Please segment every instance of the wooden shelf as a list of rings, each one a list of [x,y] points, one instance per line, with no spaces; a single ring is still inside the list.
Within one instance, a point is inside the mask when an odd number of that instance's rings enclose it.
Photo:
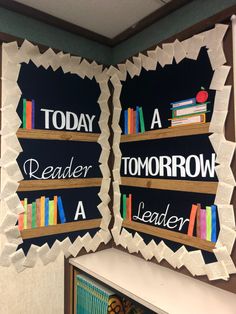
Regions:
[[[159,139],[176,137],[185,136],[196,135],[201,134],[205,134],[209,133],[209,127],[210,123],[206,123],[202,124],[195,124],[183,126],[174,127],[170,128],[165,128],[157,130],[149,131],[142,133],[123,135],[121,135],[121,143],[128,142],[140,141],[151,140]]]
[[[121,177],[121,185],[126,186],[138,187],[165,190],[180,191],[187,192],[191,192],[207,194],[216,194],[217,186],[218,186],[218,182],[203,181],[193,181],[181,180],[159,179],[146,178],[128,177]]]
[[[52,235],[57,234],[66,233],[83,230],[91,229],[95,228],[99,228],[101,223],[101,219],[90,219],[92,220],[80,221],[70,222],[62,224],[53,225],[49,226],[39,227],[31,229],[26,229],[21,231],[21,233],[22,239],[26,239],[35,238]]]
[[[50,190],[67,189],[77,188],[88,187],[94,187],[101,186],[102,182],[102,178],[86,178],[82,179],[60,179],[38,180],[25,180],[21,181],[17,191],[19,192],[30,191]]]
[[[185,234],[179,233],[181,232],[172,231],[153,226],[142,223],[132,221],[124,220],[122,226],[123,224],[123,227],[147,234],[158,237],[178,243],[193,247],[210,252],[212,252],[215,247],[215,243],[195,237],[196,236],[189,236]]]
[[[100,135],[99,133],[87,133],[79,132],[61,131],[38,129],[31,129],[29,130],[20,128],[17,132],[17,137],[19,138],[26,139],[30,139],[51,140],[55,140],[72,141],[93,142],[97,142],[98,139]]]

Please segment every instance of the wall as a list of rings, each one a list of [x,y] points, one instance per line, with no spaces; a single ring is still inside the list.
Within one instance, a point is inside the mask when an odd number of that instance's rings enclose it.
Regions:
[[[129,57],[147,49],[152,46],[172,36],[197,23],[235,4],[236,4],[236,0],[194,0],[188,4],[172,13],[144,30],[131,38],[118,45],[113,49],[112,54],[112,60],[113,64],[120,63]],[[232,12],[232,14],[236,13],[236,12]]]

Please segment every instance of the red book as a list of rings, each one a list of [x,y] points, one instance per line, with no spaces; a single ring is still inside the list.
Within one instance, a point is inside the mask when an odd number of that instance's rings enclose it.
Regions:
[[[196,234],[198,238],[201,238],[201,227],[200,218],[201,204],[198,203],[197,206],[196,221]]]
[[[23,230],[24,228],[24,213],[20,213],[22,214],[19,214],[18,221],[18,225],[19,231]]]
[[[26,105],[26,129],[32,129],[32,102],[27,100]]]
[[[194,225],[195,223],[196,215],[198,206],[194,204],[193,204],[191,209],[189,222],[188,231],[188,236],[193,236]]]
[[[36,227],[40,227],[41,226],[41,222],[40,221],[41,217],[40,202],[40,198],[36,199]]]

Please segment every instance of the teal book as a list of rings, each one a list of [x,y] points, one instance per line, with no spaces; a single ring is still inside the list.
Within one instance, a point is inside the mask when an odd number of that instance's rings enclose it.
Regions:
[[[122,215],[123,213],[123,219],[125,220],[127,217],[127,198],[125,194],[122,195],[123,210]]]
[[[49,198],[45,198],[45,226],[48,226],[49,224]]]
[[[140,129],[141,133],[144,133],[145,131],[145,127],[144,118],[143,111],[142,107],[139,107],[139,111],[140,123]]]
[[[31,221],[32,225],[32,228],[36,228],[37,226],[37,217],[36,206],[36,202],[32,202],[32,223]]]

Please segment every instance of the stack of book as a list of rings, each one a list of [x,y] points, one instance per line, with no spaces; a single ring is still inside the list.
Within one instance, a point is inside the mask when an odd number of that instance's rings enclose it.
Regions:
[[[142,107],[138,107],[137,105],[136,110],[132,108],[128,108],[128,109],[124,111],[124,134],[129,134],[144,133],[145,131],[145,125],[144,120],[143,111]]]
[[[23,114],[22,119],[23,123],[22,127],[25,129],[34,129],[35,127],[35,104],[34,100],[29,100],[23,99]]]
[[[171,103],[172,118],[170,119],[171,123],[171,127],[181,126],[191,124],[201,123],[205,123],[206,121],[207,105],[209,102],[199,103],[196,102],[196,98],[192,98],[190,99],[182,100],[180,101]]]
[[[216,205],[206,206],[205,210],[201,208],[201,204],[193,204],[191,209],[189,221],[188,232],[187,234],[192,237],[194,232],[194,228],[195,226],[196,233],[196,237],[209,241],[214,242],[216,242],[217,238],[217,209]]]
[[[124,220],[127,220],[132,221],[132,194],[129,194],[128,196],[125,194],[123,194],[122,197],[122,216]]]
[[[26,212],[20,214],[18,220],[18,227],[20,231],[26,229],[32,229],[32,228],[48,226],[52,225],[56,225],[58,220],[58,212],[59,214],[60,222],[65,224],[66,220],[63,206],[61,196],[56,196],[51,200],[44,196],[40,197],[30,204],[28,203],[28,199],[26,198],[23,200],[21,202]]]

